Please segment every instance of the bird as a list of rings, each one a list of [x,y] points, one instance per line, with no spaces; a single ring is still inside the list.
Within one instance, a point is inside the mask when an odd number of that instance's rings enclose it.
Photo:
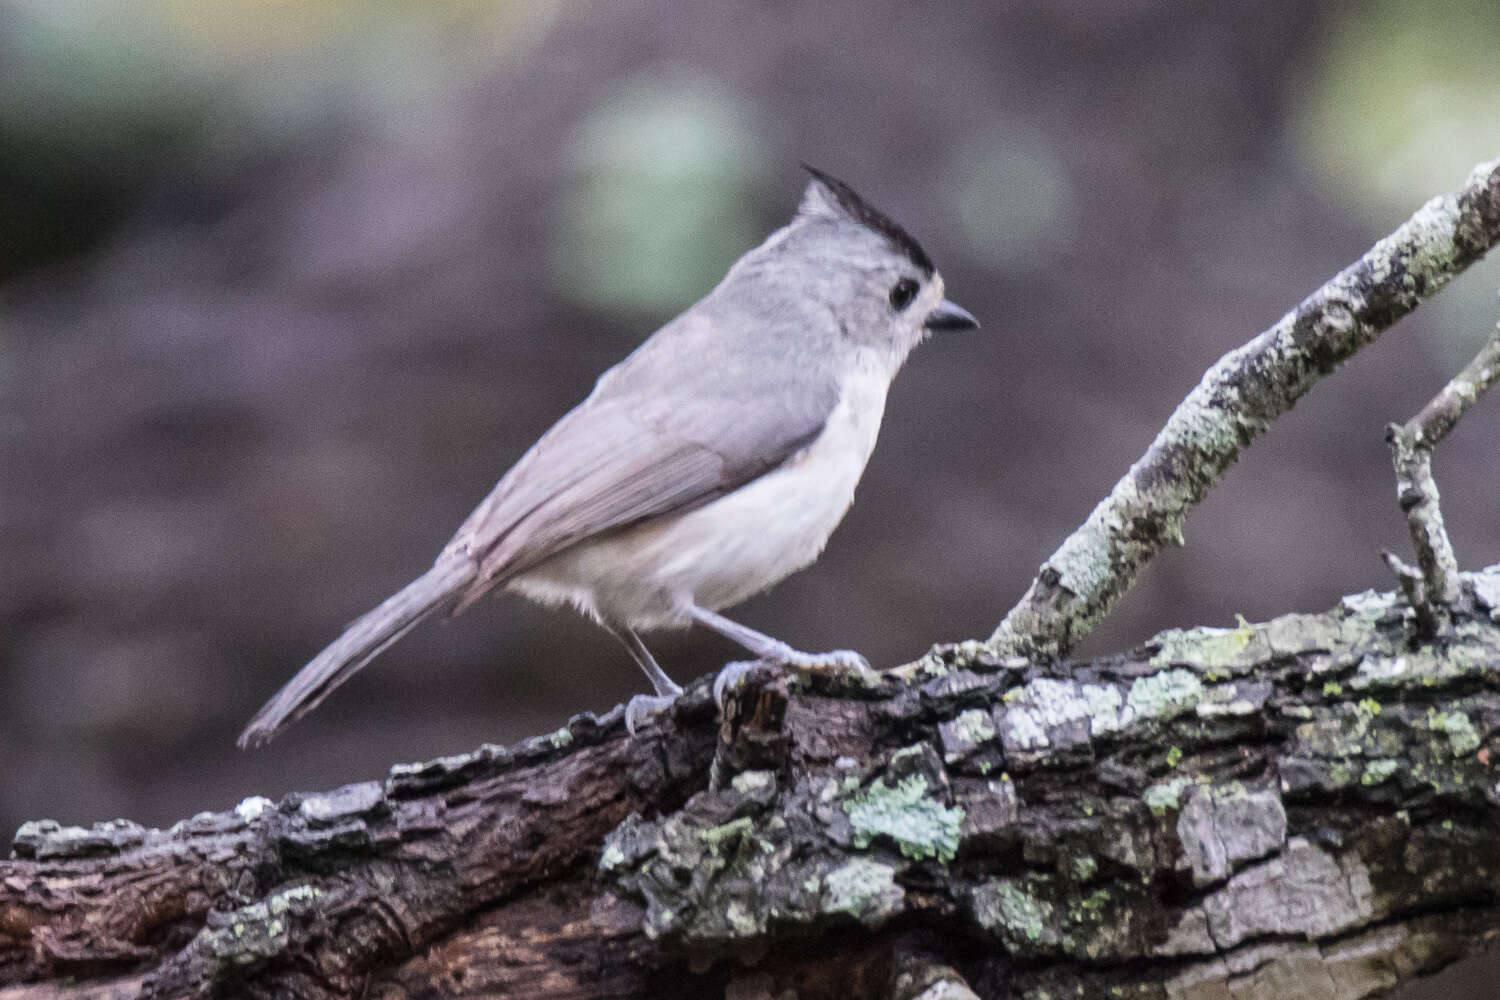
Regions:
[[[913,349],[934,332],[977,328],[975,316],[945,297],[944,281],[917,240],[835,176],[804,164],[810,176],[792,220],[737,260],[714,288],[599,377],[591,393],[543,434],[500,479],[423,574],[355,621],[264,704],[238,738],[240,747],[262,746],[430,615],[445,609],[455,614],[492,591],[513,592],[546,605],[571,605],[619,639],[655,690],[630,699],[624,717],[631,733],[683,692],[650,653],[639,633],[697,625],[721,634],[758,658],[801,671],[870,672],[869,663],[855,650],[806,653],[720,614],[814,561],[849,508],[879,432],[889,385]]]

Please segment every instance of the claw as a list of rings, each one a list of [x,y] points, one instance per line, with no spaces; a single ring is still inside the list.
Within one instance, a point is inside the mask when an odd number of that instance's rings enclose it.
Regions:
[[[676,695],[655,695],[639,694],[632,697],[626,704],[624,715],[627,732],[632,736],[636,735],[638,728],[668,709],[676,699]]]
[[[713,687],[713,692],[716,705],[722,714],[726,699],[730,691],[737,687],[747,675],[767,662],[763,660],[753,660],[751,661],[734,661],[726,664],[716,676]]]

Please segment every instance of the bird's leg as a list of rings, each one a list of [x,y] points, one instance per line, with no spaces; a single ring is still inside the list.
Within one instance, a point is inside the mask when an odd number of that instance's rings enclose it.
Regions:
[[[636,632],[628,627],[605,624],[605,628],[625,645],[631,656],[653,684],[656,695],[639,694],[633,697],[626,703],[625,722],[629,733],[634,735],[638,727],[650,717],[666,710],[683,691],[662,669]]]
[[[865,657],[853,650],[836,650],[824,653],[809,653],[797,650],[785,643],[697,605],[691,607],[690,614],[695,622],[713,630],[742,646],[759,659],[778,662],[803,672],[868,677],[874,673]],[[715,698],[722,704],[724,692],[735,684],[754,664],[738,663],[727,664],[715,682]]]

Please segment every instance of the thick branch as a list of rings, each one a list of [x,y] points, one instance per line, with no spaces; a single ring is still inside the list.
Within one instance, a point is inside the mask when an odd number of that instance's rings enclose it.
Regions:
[[[1434,199],[1261,335],[1218,361],[1172,415],[1150,447],[1076,531],[1046,561],[1021,601],[1010,610],[987,642],[994,654],[1062,655],[1074,648],[1128,591],[1147,562],[1167,543],[1181,544],[1183,520],[1249,444],[1316,383],[1500,242],[1500,161],[1477,166],[1462,191]]]
[[[1132,655],[1061,665],[987,662],[983,671],[929,661],[867,687],[794,687],[770,670],[751,674],[720,719],[702,682],[638,737],[627,737],[617,717],[580,717],[550,737],[394,770],[389,778],[320,794],[253,800],[158,831],[119,821],[85,830],[28,823],[0,871],[0,981],[37,997],[377,997],[470,996],[819,998],[1116,996],[1144,1000],[1283,1000],[1285,981],[1317,979],[1332,1000],[1358,1000],[1480,948],[1500,930],[1500,784],[1500,566],[1468,580],[1475,597],[1442,644],[1416,645],[1405,605],[1390,595],[1360,594],[1327,615],[1291,615],[1260,625],[1163,633]]]

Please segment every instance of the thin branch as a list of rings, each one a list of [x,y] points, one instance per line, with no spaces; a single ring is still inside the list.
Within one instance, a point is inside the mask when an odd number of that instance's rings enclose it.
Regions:
[[[1451,430],[1462,416],[1500,377],[1500,322],[1494,332],[1472,361],[1407,425],[1420,433],[1419,446],[1430,448],[1440,442]]]
[[[1182,521],[1248,445],[1315,384],[1500,242],[1500,161],[1478,165],[1461,191],[1431,200],[1407,221],[1258,337],[1220,359],[1178,407],[1150,447],[1076,531],[1045,561],[1025,595],[1008,613],[987,642],[989,654],[1062,655],[1074,648],[1132,587],[1142,569],[1166,543],[1182,544]]]
[[[1440,617],[1428,597],[1422,571],[1406,563],[1390,551],[1383,551],[1382,557],[1397,580],[1403,596],[1416,615],[1419,634],[1425,637],[1435,636],[1440,629]]]
[[[1386,441],[1391,442],[1391,459],[1397,473],[1397,500],[1406,514],[1419,569],[1422,575],[1421,604],[1413,603],[1424,629],[1440,627],[1461,596],[1458,580],[1458,560],[1443,521],[1443,511],[1433,474],[1433,449],[1500,376],[1500,324],[1496,332],[1468,365],[1414,418],[1403,424],[1391,424],[1386,431]]]
[[[1425,630],[1440,627],[1461,595],[1458,562],[1444,524],[1438,488],[1431,470],[1432,451],[1480,396],[1500,377],[1500,324],[1497,330],[1469,364],[1445,386],[1443,390],[1406,424],[1391,424],[1387,431],[1397,482],[1398,503],[1406,516],[1421,575],[1420,603],[1412,603]]]

